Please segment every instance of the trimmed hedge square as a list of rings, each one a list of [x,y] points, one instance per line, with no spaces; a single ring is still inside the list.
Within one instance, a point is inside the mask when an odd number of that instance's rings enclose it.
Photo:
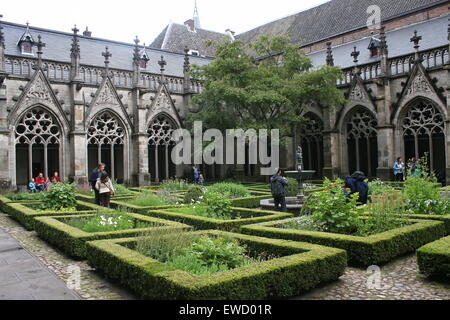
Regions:
[[[78,200],[95,204],[95,197],[94,195],[90,195],[78,193],[77,192],[75,196],[77,200]],[[132,199],[138,196],[140,194],[136,193],[134,194],[118,196],[114,196],[110,199],[113,201],[118,201]]]
[[[239,215],[242,218],[236,219],[224,220],[200,216],[192,215],[171,211],[171,209],[163,210],[152,210],[145,213],[148,215],[175,221],[193,226],[197,230],[206,230],[210,229],[226,231],[239,231],[239,227],[243,225],[252,224],[260,222],[279,220],[292,217],[294,216],[289,213],[283,213],[271,211],[267,211],[244,208],[239,208],[233,208],[234,213]]]
[[[417,250],[417,258],[420,271],[427,276],[430,277],[439,279],[450,280],[450,237],[447,237],[429,244]]]
[[[28,230],[34,230],[35,218],[45,216],[65,216],[94,213],[99,207],[92,205],[88,203],[81,202],[77,202],[77,206],[76,211],[61,212],[55,211],[56,212],[46,211],[38,211],[33,209],[33,206],[39,205],[41,202],[38,203],[34,202],[15,202],[0,196],[0,210],[5,213],[11,216],[15,220],[21,224]]]
[[[263,262],[256,263],[239,268],[209,275],[196,275],[172,268],[163,263],[145,256],[136,251],[131,249],[136,242],[136,238],[104,241],[87,242],[87,257],[90,265],[103,272],[108,278],[118,281],[140,295],[143,299],[170,300],[241,300],[279,298],[296,296],[321,284],[336,280],[344,273],[346,266],[346,254],[343,250],[290,241],[269,239],[219,231],[202,231],[195,234],[211,236],[219,236],[237,239],[251,250],[257,253],[265,253],[274,254],[282,257]]]
[[[116,208],[116,209],[120,207],[135,213],[142,214],[146,214],[148,211],[153,210],[162,210],[181,206],[176,204],[172,205],[152,206],[141,206],[128,203],[124,200],[131,200],[134,198],[130,198],[128,199],[116,200],[112,200],[110,204],[112,208]]]
[[[415,220],[404,220],[413,224],[407,226],[371,236],[363,237],[322,232],[318,232],[279,228],[277,227],[293,220],[289,219],[283,221],[269,222],[251,225],[241,226],[242,233],[259,236],[307,242],[346,250],[349,258],[349,265],[360,267],[366,267],[372,265],[378,265],[386,263],[401,255],[413,252],[425,244],[432,242],[445,236],[446,232],[444,223],[437,221]]]
[[[191,227],[178,223],[136,214],[125,214],[128,216],[140,222],[149,223],[158,225],[158,227],[150,226],[147,228],[141,228],[108,232],[103,232],[89,233],[65,223],[69,219],[94,217],[96,214],[79,214],[81,215],[70,216],[42,217],[36,218],[35,226],[35,230],[40,237],[64,251],[72,257],[82,259],[86,257],[86,242],[90,241],[108,239],[123,238],[139,236],[140,234],[150,232],[156,229],[167,229],[175,231],[188,230],[192,229]]]

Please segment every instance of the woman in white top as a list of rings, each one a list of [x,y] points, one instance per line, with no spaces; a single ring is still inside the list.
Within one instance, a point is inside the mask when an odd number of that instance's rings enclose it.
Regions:
[[[111,180],[106,172],[103,172],[101,178],[97,180],[95,188],[99,191],[100,205],[107,208],[111,207],[110,206],[110,199],[112,194],[113,196],[115,192],[114,187]]]

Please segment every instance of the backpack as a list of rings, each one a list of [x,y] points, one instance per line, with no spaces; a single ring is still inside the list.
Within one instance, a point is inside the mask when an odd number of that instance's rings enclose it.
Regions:
[[[276,197],[285,195],[285,190],[284,186],[280,180],[281,179],[276,179],[271,182],[271,189],[272,195]]]

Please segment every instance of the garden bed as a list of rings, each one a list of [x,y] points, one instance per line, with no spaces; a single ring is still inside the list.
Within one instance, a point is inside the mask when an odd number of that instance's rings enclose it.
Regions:
[[[282,229],[286,224],[296,219],[290,219],[288,220],[262,223],[258,224],[242,226],[241,229],[243,233],[259,236],[307,242],[346,250],[348,255],[350,265],[363,267],[390,262],[395,258],[404,254],[411,253],[422,246],[445,236],[446,232],[445,226],[443,222],[436,221],[414,220],[403,220],[411,225],[370,236],[364,237],[313,231],[308,231],[293,229]]]
[[[136,292],[144,299],[171,300],[194,300],[209,299],[222,300],[269,299],[291,297],[296,296],[323,283],[336,280],[342,275],[346,267],[346,251],[309,244],[261,238],[257,237],[216,231],[195,232],[198,236],[221,237],[234,239],[245,245],[252,251],[258,254],[276,255],[278,258],[246,265],[239,268],[207,275],[197,275],[171,267],[166,264],[142,254],[133,249],[139,240],[135,238],[104,241],[96,241],[87,243],[87,257],[90,264],[111,279],[119,282]]]
[[[417,250],[417,255],[418,263],[420,271],[427,276],[434,278],[447,280],[448,282],[450,279],[450,237],[447,237],[429,244]]]
[[[95,213],[98,208],[97,206],[82,202],[77,202],[76,210],[68,211],[41,211],[34,209],[40,204],[35,202],[27,202],[19,203],[11,201],[5,198],[0,196],[0,210],[5,213],[9,215],[14,219],[24,226],[28,230],[34,230],[35,224],[35,218],[45,216],[67,216],[74,215]]]
[[[170,221],[134,214],[128,214],[114,213],[110,210],[103,214],[105,218],[103,223],[108,227],[108,221],[110,217],[114,217],[114,221],[118,221],[119,217],[131,221],[129,228],[115,231],[99,231],[99,225],[94,226],[94,231],[83,231],[82,226],[86,226],[90,222],[99,218],[99,214],[82,214],[71,216],[41,217],[36,218],[35,229],[39,236],[50,243],[63,250],[72,257],[84,259],[86,255],[86,242],[96,240],[135,237],[144,233],[146,234],[159,229],[164,229],[174,231],[189,230],[192,227]]]
[[[170,220],[176,221],[190,225],[194,227],[198,230],[204,230],[211,229],[227,231],[237,231],[241,225],[252,224],[260,222],[279,220],[294,216],[292,214],[243,208],[238,208],[236,207],[232,208],[235,219],[223,219],[213,218],[192,214],[186,214],[184,210],[190,210],[190,207],[174,207],[166,210],[152,210],[147,213],[148,215]],[[201,206],[197,209],[201,211]]]

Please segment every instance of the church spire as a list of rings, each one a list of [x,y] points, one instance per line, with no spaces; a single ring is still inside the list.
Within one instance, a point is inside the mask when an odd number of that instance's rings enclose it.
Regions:
[[[193,17],[195,28],[196,29],[201,29],[200,19],[198,11],[197,0],[195,0],[194,12]]]

